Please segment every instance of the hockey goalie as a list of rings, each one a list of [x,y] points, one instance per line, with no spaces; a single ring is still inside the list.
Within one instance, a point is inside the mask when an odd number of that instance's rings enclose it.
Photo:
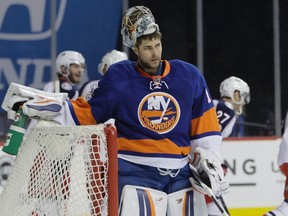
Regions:
[[[94,90],[91,97],[88,101],[83,98],[59,101],[47,98],[43,92],[42,97],[34,96],[21,92],[13,92],[4,102],[4,108],[12,120],[18,105],[22,102],[23,113],[29,117],[38,118],[54,121],[62,125],[93,125],[105,122],[111,118],[115,119],[115,125],[117,129],[118,167],[118,173],[119,215],[127,216],[144,215],[170,216],[181,215],[202,216],[207,215],[206,205],[203,194],[207,194],[213,197],[228,193],[229,184],[225,181],[221,163],[222,159],[220,154],[222,138],[216,113],[206,81],[198,68],[191,64],[180,60],[162,60],[162,35],[152,13],[146,6],[135,6],[128,9],[123,15],[121,32],[124,44],[132,49],[137,56],[137,61],[124,60],[110,66],[106,73],[99,82],[99,87]],[[227,215],[221,208],[223,215]],[[200,178],[195,178],[199,174]]]
[[[119,201],[120,205],[119,210],[119,215],[141,215],[141,212],[149,212],[158,216],[165,215],[205,215],[207,210],[203,194],[213,195],[217,196],[228,192],[228,184],[225,182],[221,165],[221,158],[218,154],[206,148],[196,147],[191,154],[186,156],[187,164],[183,168],[179,169],[156,167],[141,165],[134,166],[129,160],[123,160],[128,157],[118,152],[119,172],[121,176],[119,179]],[[72,116],[69,110],[70,103],[76,103],[82,100],[74,101],[59,100],[50,96],[47,96],[45,92],[35,94],[33,89],[13,83],[12,82],[9,89],[2,106],[8,113],[9,118],[13,120],[19,103],[23,104],[22,108],[25,115],[35,118],[35,117],[64,124],[73,124]],[[64,184],[60,186],[62,201],[69,197],[69,176],[62,175],[61,178],[64,178]],[[41,170],[41,166],[45,161],[45,153],[36,156],[36,163],[37,169],[33,169],[35,174],[31,178],[37,179]],[[211,191],[204,186],[202,181],[199,182],[192,174],[191,169],[191,165],[196,168],[197,172],[203,176],[203,180],[210,186]],[[69,159],[60,161],[64,173],[69,167]],[[166,181],[172,182],[173,188],[167,187]],[[53,172],[49,178],[52,176],[52,181],[59,181],[53,177]],[[60,112],[55,108],[57,106],[61,108]],[[137,182],[142,178],[146,180],[142,182]],[[31,194],[38,192],[30,190]],[[55,193],[56,189],[50,192]],[[226,215],[222,209],[224,215]]]

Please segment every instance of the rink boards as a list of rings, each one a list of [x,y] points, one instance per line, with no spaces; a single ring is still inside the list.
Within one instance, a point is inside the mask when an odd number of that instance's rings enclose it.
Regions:
[[[230,192],[224,198],[232,216],[244,215],[248,216],[257,215],[261,215],[271,209],[280,204],[283,200],[283,193],[285,178],[280,171],[277,164],[277,158],[279,145],[281,141],[281,138],[273,137],[257,137],[253,138],[240,138],[234,139],[230,138],[223,141],[222,154],[224,161],[228,166],[228,172],[226,178],[230,185]]]

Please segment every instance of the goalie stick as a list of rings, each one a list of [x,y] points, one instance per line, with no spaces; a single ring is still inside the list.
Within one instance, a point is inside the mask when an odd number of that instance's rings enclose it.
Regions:
[[[224,209],[226,206],[225,204],[224,207],[224,208],[219,204],[219,202],[216,197],[213,193],[211,189],[202,181],[197,171],[194,167],[190,165],[191,171],[192,173],[192,177],[194,181],[199,187],[203,188],[203,189],[207,194],[213,201],[219,210],[222,214],[222,216],[229,216],[228,211]],[[222,201],[224,202],[223,198],[222,197],[221,203]]]
[[[220,200],[220,201],[223,207],[229,216],[230,216],[230,214],[225,202],[223,196],[222,195],[217,198]]]

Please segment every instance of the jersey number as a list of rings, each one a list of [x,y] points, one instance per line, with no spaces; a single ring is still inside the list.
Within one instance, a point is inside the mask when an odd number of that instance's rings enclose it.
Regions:
[[[217,113],[217,117],[219,121],[219,122],[221,125],[226,121],[230,119],[230,115],[220,110],[218,110]]]

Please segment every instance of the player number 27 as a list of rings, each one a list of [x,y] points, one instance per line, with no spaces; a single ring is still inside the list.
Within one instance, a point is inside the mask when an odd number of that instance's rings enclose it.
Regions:
[[[229,120],[230,116],[230,115],[220,110],[218,111],[217,112],[217,116],[220,124],[222,124],[226,121]]]

